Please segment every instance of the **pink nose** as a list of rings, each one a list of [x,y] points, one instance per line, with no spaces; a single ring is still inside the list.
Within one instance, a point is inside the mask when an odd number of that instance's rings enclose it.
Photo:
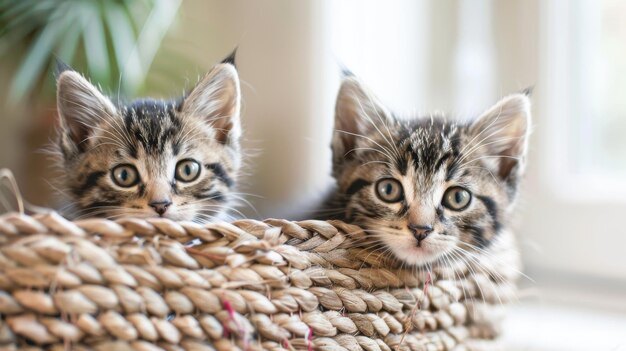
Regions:
[[[155,212],[161,216],[166,212],[168,208],[172,203],[171,201],[167,200],[165,201],[154,201],[149,203],[149,206],[153,208]]]

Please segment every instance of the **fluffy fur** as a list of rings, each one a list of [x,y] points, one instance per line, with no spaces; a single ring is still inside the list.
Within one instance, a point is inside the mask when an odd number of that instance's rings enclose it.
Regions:
[[[62,192],[69,196],[73,208],[65,213],[72,217],[96,216],[114,218],[123,216],[144,217],[164,217],[177,220],[211,221],[222,217],[230,208],[240,167],[240,91],[237,71],[230,60],[216,66],[184,97],[177,101],[161,101],[150,99],[141,99],[128,104],[115,104],[77,72],[65,69],[58,77],[57,98],[60,128],[55,146],[58,163],[62,165]]]
[[[508,242],[510,220],[525,162],[530,121],[530,103],[527,94],[515,94],[504,98],[477,118],[468,122],[450,120],[442,115],[432,115],[426,118],[396,119],[355,77],[349,76],[343,80],[336,104],[335,134],[332,141],[333,170],[336,186],[322,210],[323,218],[336,218],[357,224],[365,229],[367,239],[364,247],[389,256],[395,264],[416,267],[420,267],[462,256],[467,253],[484,252],[499,239]],[[462,208],[450,208],[450,200],[456,204],[467,200],[469,193],[469,202]],[[397,187],[401,187],[402,196],[395,198]]]

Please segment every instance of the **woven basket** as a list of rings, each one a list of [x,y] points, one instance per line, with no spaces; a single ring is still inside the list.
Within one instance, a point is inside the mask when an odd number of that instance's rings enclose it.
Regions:
[[[163,219],[123,219],[115,221],[92,219],[71,222],[55,213],[32,216],[12,213],[0,217],[0,350],[387,350],[467,350],[472,340],[494,337],[501,307],[514,296],[516,255],[512,254],[512,240],[504,239],[490,247],[489,259],[479,264],[480,257],[452,267],[434,266],[430,272],[385,267],[384,257],[359,249],[355,243],[364,235],[358,227],[335,221],[242,220],[231,223],[206,224],[178,223]]]

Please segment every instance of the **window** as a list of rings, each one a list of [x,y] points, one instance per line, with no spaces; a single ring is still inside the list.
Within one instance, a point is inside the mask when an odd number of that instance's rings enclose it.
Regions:
[[[622,219],[626,211],[626,139],[622,135],[626,130],[626,97],[624,93],[626,77],[626,27],[619,21],[626,13],[626,4],[611,0],[594,1],[588,0],[566,1],[540,1],[539,37],[542,42],[538,49],[539,67],[535,114],[535,133],[531,148],[531,159],[529,165],[529,180],[524,196],[524,221],[520,228],[520,239],[524,245],[524,257],[531,276],[542,281],[572,281],[579,284],[593,282],[595,293],[603,288],[610,289],[626,279],[626,257],[623,249],[626,245]]]
[[[609,200],[624,201],[626,192],[626,99],[626,24],[623,19],[626,15],[626,2],[615,0],[581,0],[577,1],[545,1],[545,49],[543,58],[546,93],[545,110],[549,117],[548,122],[544,127],[553,137],[552,145],[547,149],[550,153],[545,170],[559,196],[576,200],[604,201]]]

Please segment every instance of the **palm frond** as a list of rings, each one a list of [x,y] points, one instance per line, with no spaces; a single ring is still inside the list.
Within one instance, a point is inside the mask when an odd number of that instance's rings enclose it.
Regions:
[[[0,55],[18,55],[19,66],[13,78],[9,97],[13,100],[20,100],[29,95],[49,76],[55,57],[59,57],[69,64],[87,73],[107,89],[119,89],[125,94],[135,93],[144,83],[150,67],[166,35],[177,15],[182,0],[144,0],[140,1],[120,0],[86,0],[82,1],[64,0],[0,0]],[[118,88],[121,73],[123,84]]]

